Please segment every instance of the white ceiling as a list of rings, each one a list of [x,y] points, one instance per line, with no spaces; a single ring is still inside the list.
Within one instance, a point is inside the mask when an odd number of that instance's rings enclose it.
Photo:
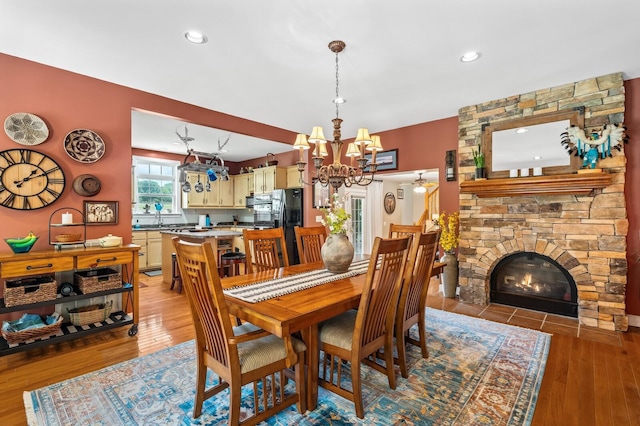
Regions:
[[[335,55],[326,47],[331,40],[340,39],[348,45],[340,57],[340,95],[348,100],[340,109],[344,138],[354,137],[358,127],[367,127],[374,133],[457,115],[460,107],[621,71],[625,79],[640,77],[640,56],[634,53],[640,42],[640,2],[620,0],[439,0],[314,0],[300,1],[268,0],[136,0],[25,0],[0,2],[0,52],[57,67],[288,130],[309,133],[313,125],[323,125],[327,135],[336,109],[331,101],[335,94]],[[238,155],[250,158],[290,147],[275,145],[256,148],[256,141],[233,134],[228,147],[250,147]],[[153,138],[154,145],[170,151],[176,148],[178,122],[147,126],[165,131]],[[202,46],[188,43],[182,35],[191,28],[205,33],[210,41]],[[217,131],[196,138],[208,141],[207,150],[225,140],[229,132]],[[481,60],[466,65],[458,60],[468,50],[481,50]],[[142,126],[133,130],[137,140],[146,132]],[[198,131],[190,125],[190,134],[195,137]]]

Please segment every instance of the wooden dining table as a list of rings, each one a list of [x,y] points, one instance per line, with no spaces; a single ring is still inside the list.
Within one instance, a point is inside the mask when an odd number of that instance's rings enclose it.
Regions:
[[[307,406],[309,410],[315,409],[317,403],[319,358],[318,324],[349,310],[358,307],[365,280],[366,274],[362,274],[341,279],[255,303],[248,302],[225,294],[230,313],[240,319],[251,323],[285,340],[288,351],[288,366],[295,364],[296,356],[291,344],[291,335],[299,331],[307,347],[305,363],[307,367]],[[256,272],[223,278],[222,285],[226,289],[284,277],[325,268],[322,262],[313,263],[290,266],[268,271]],[[443,264],[436,262],[432,276],[441,272]]]

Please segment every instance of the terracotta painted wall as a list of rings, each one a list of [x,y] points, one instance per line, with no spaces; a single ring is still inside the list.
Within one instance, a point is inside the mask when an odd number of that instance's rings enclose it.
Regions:
[[[120,208],[118,225],[87,226],[87,239],[98,238],[110,233],[121,236],[129,244],[131,236],[130,181],[131,153],[131,108],[149,110],[190,122],[286,143],[295,140],[295,133],[201,108],[173,100],[6,55],[0,54],[0,79],[5,82],[0,100],[0,118],[16,112],[28,112],[36,114],[46,122],[51,133],[47,141],[32,148],[49,155],[59,162],[65,173],[67,184],[61,198],[52,205],[42,209],[26,212],[0,208],[0,238],[24,236],[31,230],[42,237],[36,244],[34,250],[50,249],[47,240],[49,218],[52,212],[61,207],[70,207],[82,210],[84,197],[78,196],[71,188],[71,183],[76,176],[87,173],[94,174],[101,180],[103,188],[99,194],[89,200],[119,201]],[[69,157],[64,150],[63,141],[68,132],[78,128],[92,129],[105,140],[106,153],[98,162],[90,164],[79,163]],[[24,147],[9,139],[5,132],[0,132],[0,150]],[[2,243],[0,252],[10,252],[10,248]]]
[[[452,212],[459,210],[459,185],[458,180],[447,182],[444,175],[444,166],[446,150],[457,150],[458,116],[377,133],[380,137],[385,150],[398,149],[398,171],[388,172],[393,173],[437,168],[440,172],[439,178],[440,190],[440,211]]]

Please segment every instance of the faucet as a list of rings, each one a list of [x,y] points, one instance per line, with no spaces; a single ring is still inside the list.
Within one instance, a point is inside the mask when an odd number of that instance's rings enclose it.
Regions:
[[[157,225],[158,227],[162,227],[163,225],[162,217],[161,212],[162,211],[156,211],[155,216],[155,220],[157,221]]]

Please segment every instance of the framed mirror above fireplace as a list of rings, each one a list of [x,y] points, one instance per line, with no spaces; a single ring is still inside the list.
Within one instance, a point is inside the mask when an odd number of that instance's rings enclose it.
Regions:
[[[577,156],[570,156],[561,145],[561,134],[567,127],[572,126],[584,127],[584,109],[580,108],[530,116],[487,124],[483,125],[482,150],[485,155],[487,178],[508,178],[511,169],[532,169],[541,166],[543,175],[549,175],[573,173],[579,169],[583,160]]]

